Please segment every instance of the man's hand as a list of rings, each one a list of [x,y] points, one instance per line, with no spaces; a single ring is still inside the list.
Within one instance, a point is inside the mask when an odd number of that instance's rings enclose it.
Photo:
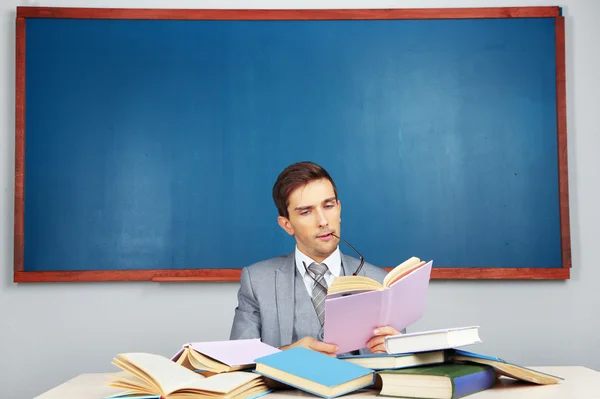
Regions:
[[[284,350],[300,346],[326,354],[326,355],[335,356],[338,349],[337,345],[329,344],[325,343],[317,340],[312,337],[307,336],[289,345],[281,347],[280,349]]]
[[[399,335],[400,333],[394,328],[390,326],[384,326],[386,327],[381,327],[374,330],[374,336],[367,342],[367,346],[371,353],[384,353],[386,352],[384,344],[385,337],[391,335]]]

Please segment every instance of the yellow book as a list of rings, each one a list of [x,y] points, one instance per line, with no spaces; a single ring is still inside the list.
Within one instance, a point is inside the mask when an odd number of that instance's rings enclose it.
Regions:
[[[216,374],[227,372],[237,371],[245,369],[252,368],[254,364],[241,365],[235,366],[229,366],[219,361],[213,359],[193,349],[188,345],[186,345],[175,362],[180,365],[188,369],[192,370],[205,376],[210,376]]]
[[[183,345],[181,350],[170,359],[182,366],[205,376],[210,376],[216,374],[235,371],[251,369],[255,367],[254,359],[280,351],[279,349],[262,342],[259,338],[245,339],[222,341],[191,342]]]
[[[263,394],[269,391],[264,378],[256,373],[240,371],[218,374],[208,377],[203,376],[180,365],[163,356],[147,353],[125,353],[117,355],[112,363],[127,373],[118,373],[108,382],[109,386],[122,389],[123,391],[111,396],[111,398],[134,398],[142,395],[155,396],[164,399],[192,399],[200,397],[206,398],[243,399]]]
[[[487,365],[493,367],[498,374],[524,381],[536,384],[543,385],[556,384],[560,382],[563,378],[512,363],[500,358],[480,354],[463,350],[453,349],[450,355],[450,361],[455,363],[478,364]]]
[[[336,277],[328,289],[328,295],[334,295],[342,293],[365,291],[369,291],[382,290],[389,287],[401,278],[407,275],[425,265],[427,262],[422,261],[417,257],[412,257],[397,266],[388,273],[384,279],[382,284],[371,278],[364,276],[340,276]]]

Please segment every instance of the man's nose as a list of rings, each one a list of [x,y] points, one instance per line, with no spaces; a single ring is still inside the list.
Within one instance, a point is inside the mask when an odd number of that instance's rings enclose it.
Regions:
[[[323,211],[319,209],[318,214],[318,221],[319,227],[327,226],[328,224],[328,222]]]

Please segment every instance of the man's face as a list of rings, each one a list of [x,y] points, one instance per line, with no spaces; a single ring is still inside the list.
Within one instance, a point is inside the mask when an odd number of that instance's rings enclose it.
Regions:
[[[294,190],[290,195],[288,208],[289,218],[279,217],[278,221],[281,227],[289,234],[295,237],[299,250],[319,263],[327,258],[336,248],[339,240],[329,233],[340,234],[341,210],[341,203],[336,200],[332,184],[326,179],[321,179],[309,183]]]

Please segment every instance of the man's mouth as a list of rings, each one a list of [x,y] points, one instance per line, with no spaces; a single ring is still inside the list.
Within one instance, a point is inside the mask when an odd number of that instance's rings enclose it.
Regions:
[[[327,234],[318,235],[317,238],[321,240],[328,241],[334,238],[335,237],[331,234],[333,233],[325,233]]]

